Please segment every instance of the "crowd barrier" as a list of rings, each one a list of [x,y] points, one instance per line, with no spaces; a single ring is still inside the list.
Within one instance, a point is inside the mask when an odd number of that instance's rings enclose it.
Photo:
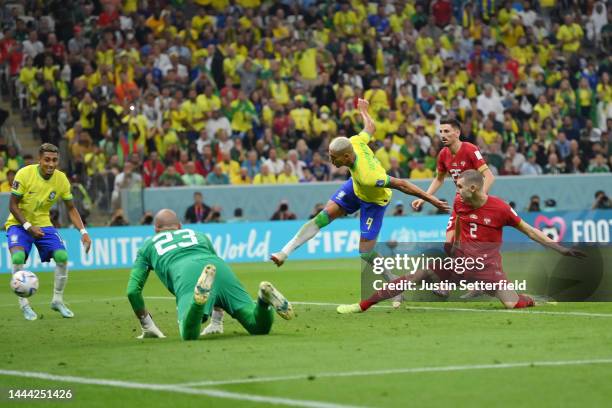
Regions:
[[[138,223],[144,211],[156,211],[163,208],[172,208],[182,217],[188,207],[193,204],[193,193],[199,191],[203,193],[205,202],[210,206],[218,206],[222,208],[221,215],[223,220],[232,219],[235,208],[241,208],[246,219],[250,221],[258,221],[269,220],[278,207],[281,200],[287,200],[291,211],[295,213],[298,219],[306,219],[311,213],[316,203],[325,203],[341,184],[340,182],[272,185],[222,186],[159,188],[151,188],[140,191],[125,191],[122,195],[122,205],[131,224]],[[509,202],[513,200],[518,211],[526,210],[532,195],[538,195],[541,199],[542,207],[546,199],[554,199],[557,205],[555,210],[564,211],[591,208],[596,190],[603,190],[612,196],[612,174],[581,174],[575,175],[541,176],[511,176],[497,177],[491,192]],[[454,184],[447,180],[436,195],[452,202],[455,194]],[[413,199],[395,190],[391,203],[391,207],[401,200],[406,206]],[[410,180],[426,191],[432,180]],[[424,213],[433,212],[434,208],[426,204]]]
[[[268,221],[264,222],[201,224],[184,226],[209,235],[218,254],[229,262],[266,262],[269,254],[280,249],[302,225],[303,221]],[[66,243],[70,262],[69,267],[76,270],[99,269],[117,269],[130,268],[143,241],[154,234],[152,226],[135,226],[131,227],[101,227],[89,229],[93,242],[92,251],[86,255],[80,244],[80,233],[74,229],[61,229],[60,234]],[[519,213],[524,219],[562,242],[609,242],[612,234],[612,210],[537,213]],[[290,259],[303,260],[345,258],[357,256],[359,243],[359,219],[352,217],[337,220],[321,231],[318,235],[295,252]],[[416,217],[412,216],[386,217],[378,241],[421,242],[443,242],[448,215]],[[0,239],[0,272],[10,272],[10,256],[7,245],[7,238],[4,233]],[[50,270],[51,265],[41,263],[37,251],[33,250],[25,268],[34,271]],[[511,242],[526,242],[527,238],[513,228],[505,228],[503,240]]]

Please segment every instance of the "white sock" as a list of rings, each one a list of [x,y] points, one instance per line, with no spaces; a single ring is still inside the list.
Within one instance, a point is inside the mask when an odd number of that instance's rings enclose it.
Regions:
[[[18,296],[18,301],[21,308],[25,308],[24,307],[29,305],[29,300],[27,298],[19,297]]]
[[[224,312],[221,310],[214,309],[211,316],[211,324],[220,325],[224,324],[223,323],[223,318]]]
[[[303,225],[293,238],[283,247],[282,252],[289,256],[292,252],[298,248],[303,244],[315,236],[320,230],[319,226],[315,222],[314,218],[309,221]]]
[[[67,266],[66,262],[60,264],[56,264],[54,282],[54,293],[52,303],[63,303],[63,294],[64,290],[67,280],[68,275]]]
[[[25,307],[25,306],[29,305],[29,300],[26,298],[18,297],[18,301],[21,308]],[[12,267],[12,272],[13,274],[20,270],[22,270],[24,266],[24,264],[13,264]]]

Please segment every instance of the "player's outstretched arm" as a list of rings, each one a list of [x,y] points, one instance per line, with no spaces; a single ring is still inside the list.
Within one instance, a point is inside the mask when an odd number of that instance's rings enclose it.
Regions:
[[[485,194],[488,194],[495,180],[495,177],[491,170],[490,170],[487,165],[486,168],[484,165],[481,167],[485,167],[482,170],[479,169],[484,177],[483,190]]]
[[[432,195],[436,193],[443,184],[446,176],[446,172],[442,172],[438,171],[435,178],[432,181],[430,185],[427,190],[427,193]],[[424,199],[417,199],[412,202],[412,208],[416,211],[420,211],[424,203]]]
[[[585,258],[586,254],[579,250],[571,248],[567,248],[561,245],[554,241],[541,231],[533,227],[524,221],[520,220],[522,221],[515,227],[520,231],[527,236],[532,240],[541,244],[547,247],[556,251],[565,256],[570,256],[580,258]]]
[[[364,131],[368,133],[369,135],[373,135],[376,130],[376,128],[373,120],[369,114],[368,110],[369,106],[369,102],[365,99],[360,98],[358,101],[358,109],[361,115],[364,122]]]
[[[74,205],[73,200],[65,200],[64,202],[67,208],[69,217],[74,226],[78,229],[81,234],[81,241],[87,254],[90,250],[92,241],[83,223],[78,211]]]
[[[165,338],[165,336],[155,324],[150,314],[145,306],[142,294],[143,289],[149,274],[149,268],[141,266],[140,255],[136,260],[135,265],[130,274],[127,290],[127,296],[129,301],[136,316],[140,321],[142,332],[137,338],[141,339],[146,338]]]
[[[26,220],[21,211],[19,204],[21,197],[15,194],[11,194],[9,204],[9,210],[11,213],[30,235],[37,239],[44,237],[44,233],[40,227],[33,225]]]
[[[445,212],[450,212],[450,207],[448,203],[440,200],[431,194],[422,190],[417,186],[411,183],[406,180],[390,177],[389,186],[390,188],[398,190],[406,194],[415,196],[424,200],[430,203],[439,209]]]

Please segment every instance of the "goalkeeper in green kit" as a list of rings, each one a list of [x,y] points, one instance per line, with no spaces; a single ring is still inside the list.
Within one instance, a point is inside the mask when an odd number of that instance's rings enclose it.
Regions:
[[[223,309],[239,322],[251,334],[269,334],[272,325],[274,311],[283,318],[288,320],[294,317],[292,306],[281,293],[268,282],[260,282],[257,302],[252,300],[230,268],[216,253],[210,240],[205,235],[189,229],[183,229],[176,213],[168,209],[162,209],[156,215],[154,221],[155,235],[145,241],[139,251],[129,278],[127,295],[131,305],[142,326],[142,333],[139,338],[166,337],[155,324],[145,306],[142,291],[150,271],[154,270],[164,286],[176,297],[180,336],[185,340],[196,340],[199,336],[202,322],[208,319],[215,307]]]

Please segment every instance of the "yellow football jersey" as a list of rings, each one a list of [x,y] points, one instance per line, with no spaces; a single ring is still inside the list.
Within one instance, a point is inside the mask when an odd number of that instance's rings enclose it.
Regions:
[[[70,183],[67,177],[63,172],[56,170],[51,177],[47,180],[43,178],[39,170],[39,164],[24,167],[17,172],[13,184],[11,193],[21,198],[18,206],[26,220],[35,226],[40,227],[45,227],[52,226],[49,214],[50,210],[60,197],[64,201],[72,200],[71,187]],[[10,214],[5,225],[6,229],[14,225],[21,225],[14,216]]]
[[[363,131],[356,135],[350,138],[356,157],[353,166],[349,168],[353,181],[354,194],[363,201],[376,204],[382,206],[387,206],[393,193],[388,187],[390,178],[368,145],[371,137],[367,132]]]

